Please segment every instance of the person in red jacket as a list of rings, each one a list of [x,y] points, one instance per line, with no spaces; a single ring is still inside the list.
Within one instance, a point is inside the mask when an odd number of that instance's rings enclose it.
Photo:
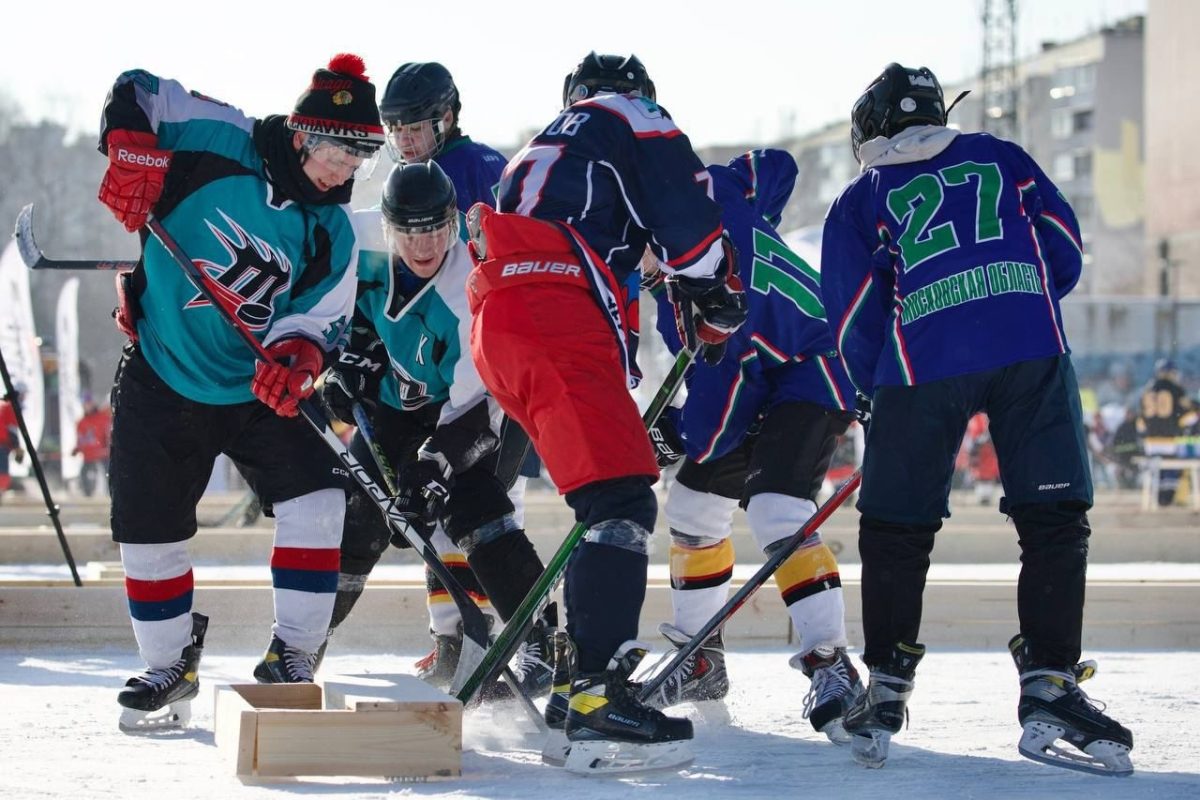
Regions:
[[[12,454],[17,463],[23,462],[24,456],[17,418],[13,406],[13,401],[7,400],[0,400],[0,498],[11,488],[12,480],[9,470],[9,455]],[[20,396],[18,392],[16,396],[18,402]]]
[[[85,494],[90,497],[95,493],[101,475],[107,474],[112,423],[112,414],[109,406],[99,407],[89,394],[84,396],[84,416],[76,423],[76,445],[71,455],[81,455],[84,461],[81,476],[81,482]]]

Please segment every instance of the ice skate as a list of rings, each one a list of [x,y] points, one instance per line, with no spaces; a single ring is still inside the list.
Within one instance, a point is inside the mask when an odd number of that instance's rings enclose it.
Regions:
[[[430,653],[416,662],[417,677],[429,684],[442,689],[449,687],[456,672],[461,652],[463,639],[461,624],[456,635],[434,634],[434,646]]]
[[[143,673],[128,680],[125,688],[118,694],[118,702],[124,709],[119,721],[119,729],[127,733],[145,733],[182,728],[190,721],[190,701],[197,696],[199,689],[198,671],[208,620],[206,616],[193,612],[192,643],[184,648],[179,659],[169,666],[160,668],[147,668]]]
[[[811,687],[804,699],[803,716],[809,720],[815,730],[826,735],[832,743],[842,745],[850,743],[850,735],[844,730],[843,717],[864,690],[859,675],[844,648],[817,648],[807,654],[798,654],[789,659],[789,665],[802,671],[811,681]]]
[[[1057,668],[1033,664],[1029,645],[1020,634],[1010,640],[1009,647],[1020,675],[1021,691],[1018,707],[1018,719],[1024,730],[1017,748],[1022,755],[1036,761],[1088,773],[1113,776],[1130,776],[1134,771],[1129,755],[1134,743],[1131,732],[1110,717],[1078,687],[1078,682],[1095,674],[1095,662]]]
[[[843,725],[850,738],[852,756],[857,763],[870,768],[880,768],[886,763],[891,735],[899,731],[907,720],[907,702],[913,691],[915,668],[925,653],[925,646],[918,644],[896,643],[888,662],[871,670],[868,688],[855,701],[843,718]]]
[[[722,630],[718,629],[669,676],[648,703],[655,708],[663,708],[686,702],[721,700],[728,694],[729,684],[726,668]],[[693,638],[671,624],[661,623],[658,629],[674,647],[659,661],[667,662]]]
[[[574,647],[568,634],[564,631],[556,631],[552,638],[554,671],[552,675],[551,690],[544,712],[544,719],[551,730],[542,751],[542,762],[556,766],[564,765],[571,745],[565,736],[564,727],[569,705],[569,700],[574,663]]]
[[[554,627],[544,620],[539,620],[533,627],[525,641],[520,644],[509,665],[522,690],[531,698],[537,698],[547,694],[551,691],[554,675],[553,653],[554,649]]]
[[[253,674],[257,682],[263,684],[290,683],[312,683],[319,653],[312,653],[289,646],[278,637],[273,635],[267,651],[263,658],[255,668]]]
[[[566,770],[583,775],[628,774],[680,768],[689,765],[694,758],[690,744],[693,734],[692,723],[686,719],[672,718],[636,699],[637,685],[630,682],[630,677],[647,652],[644,645],[631,641],[621,645],[603,673],[577,674],[573,680],[565,729],[571,748],[565,763]]]

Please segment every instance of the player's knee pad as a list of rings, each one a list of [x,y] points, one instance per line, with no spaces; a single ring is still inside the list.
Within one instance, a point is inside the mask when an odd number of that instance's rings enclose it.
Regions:
[[[506,514],[501,517],[486,523],[458,537],[453,542],[463,554],[469,556],[479,547],[493,542],[506,535],[521,529],[513,514]]]
[[[642,555],[648,555],[651,531],[643,527],[633,520],[627,519],[609,519],[597,523],[589,528],[584,537],[585,542],[607,545]]]
[[[190,557],[185,540],[163,544],[150,544],[120,543],[120,550],[123,569],[126,576],[134,581],[162,581],[185,575],[192,569]]]
[[[670,488],[664,511],[672,536],[688,547],[701,547],[711,545],[722,539],[728,539],[732,532],[732,515],[737,506],[737,500],[690,488],[677,481]]]
[[[336,548],[341,544],[346,508],[346,498],[344,490],[331,488],[316,491],[287,500],[273,503],[276,522],[276,546],[319,548]]]
[[[791,537],[812,517],[816,510],[816,505],[810,500],[777,493],[766,492],[754,495],[749,500],[746,511],[751,532],[760,549],[769,554],[777,543]],[[814,532],[809,539],[810,544],[820,542],[819,532]]]
[[[859,538],[859,551],[864,561],[869,559],[877,563],[887,563],[894,560],[906,560],[914,557],[927,559],[933,547],[935,535],[942,525],[941,520],[928,523],[895,523],[864,516],[860,519]]]
[[[1068,546],[1081,548],[1086,552],[1091,530],[1086,512],[1089,506],[1081,501],[1069,500],[1052,503],[1022,505],[1005,509],[1017,529],[1021,546],[1025,549],[1044,546]]]
[[[577,520],[590,529],[605,521],[616,520],[627,520],[646,531],[653,531],[657,514],[657,501],[648,479],[640,475],[591,483],[567,493],[566,502],[574,510]]]

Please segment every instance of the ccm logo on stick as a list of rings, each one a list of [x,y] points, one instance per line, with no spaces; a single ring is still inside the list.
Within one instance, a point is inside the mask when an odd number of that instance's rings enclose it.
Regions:
[[[170,164],[170,157],[165,155],[156,157],[142,153],[134,153],[119,147],[116,156],[117,161],[136,165],[162,169],[168,168]]]
[[[516,262],[504,265],[501,272],[501,277],[508,277],[516,275],[520,275],[544,273],[565,275],[575,277],[581,277],[579,265],[558,262],[526,261],[524,262]]]

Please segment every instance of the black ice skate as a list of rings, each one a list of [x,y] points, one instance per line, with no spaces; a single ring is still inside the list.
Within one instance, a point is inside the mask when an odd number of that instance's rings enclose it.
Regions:
[[[1044,763],[1090,773],[1114,776],[1129,776],[1134,772],[1129,753],[1133,746],[1133,737],[1129,730],[1106,715],[1077,685],[1095,673],[1094,661],[1060,668],[1034,663],[1029,645],[1020,634],[1008,644],[1020,675],[1021,691],[1018,707],[1018,719],[1024,730],[1017,749],[1023,756]]]
[[[257,682],[261,684],[294,683],[313,683],[314,673],[319,656],[319,652],[312,653],[289,646],[277,636],[273,635],[267,651],[254,670],[253,675]]]
[[[586,775],[641,772],[684,767],[694,759],[690,744],[694,732],[690,720],[668,717],[658,710],[637,701],[637,684],[632,684],[629,678],[646,654],[645,645],[630,640],[617,649],[604,672],[578,674],[573,678],[565,729],[571,748],[564,765],[568,771]]]
[[[802,671],[811,681],[810,689],[804,699],[803,716],[808,719],[815,730],[826,735],[833,743],[841,745],[850,743],[850,736],[844,729],[843,718],[853,704],[864,691],[859,675],[844,648],[827,648],[819,647],[807,654],[797,654],[788,661],[791,666]]]
[[[418,679],[444,690],[449,687],[457,669],[461,653],[463,639],[461,623],[456,635],[434,634],[434,646],[431,652],[415,663]]]
[[[891,735],[898,732],[907,720],[906,704],[912,693],[916,666],[926,652],[923,645],[898,642],[894,647],[889,659],[885,664],[871,668],[868,688],[855,701],[843,718],[844,729],[852,737],[850,743],[854,760],[866,767],[881,768],[886,761]]]
[[[119,723],[119,729],[127,733],[144,733],[185,727],[190,719],[190,702],[197,696],[199,689],[198,671],[208,620],[206,616],[193,612],[192,643],[183,649],[179,659],[167,667],[146,669],[142,674],[129,679],[118,697],[118,703],[124,707]]]
[[[538,621],[531,630],[525,641],[520,644],[509,665],[513,675],[517,680],[522,691],[532,699],[548,694],[551,690],[554,674],[553,654],[554,650],[554,626],[544,619]]]
[[[726,668],[722,630],[718,629],[672,673],[648,702],[652,707],[663,708],[686,702],[721,700],[728,694],[729,684]],[[670,624],[662,623],[658,629],[675,649],[664,656],[663,661],[667,661],[690,641],[692,637]]]

